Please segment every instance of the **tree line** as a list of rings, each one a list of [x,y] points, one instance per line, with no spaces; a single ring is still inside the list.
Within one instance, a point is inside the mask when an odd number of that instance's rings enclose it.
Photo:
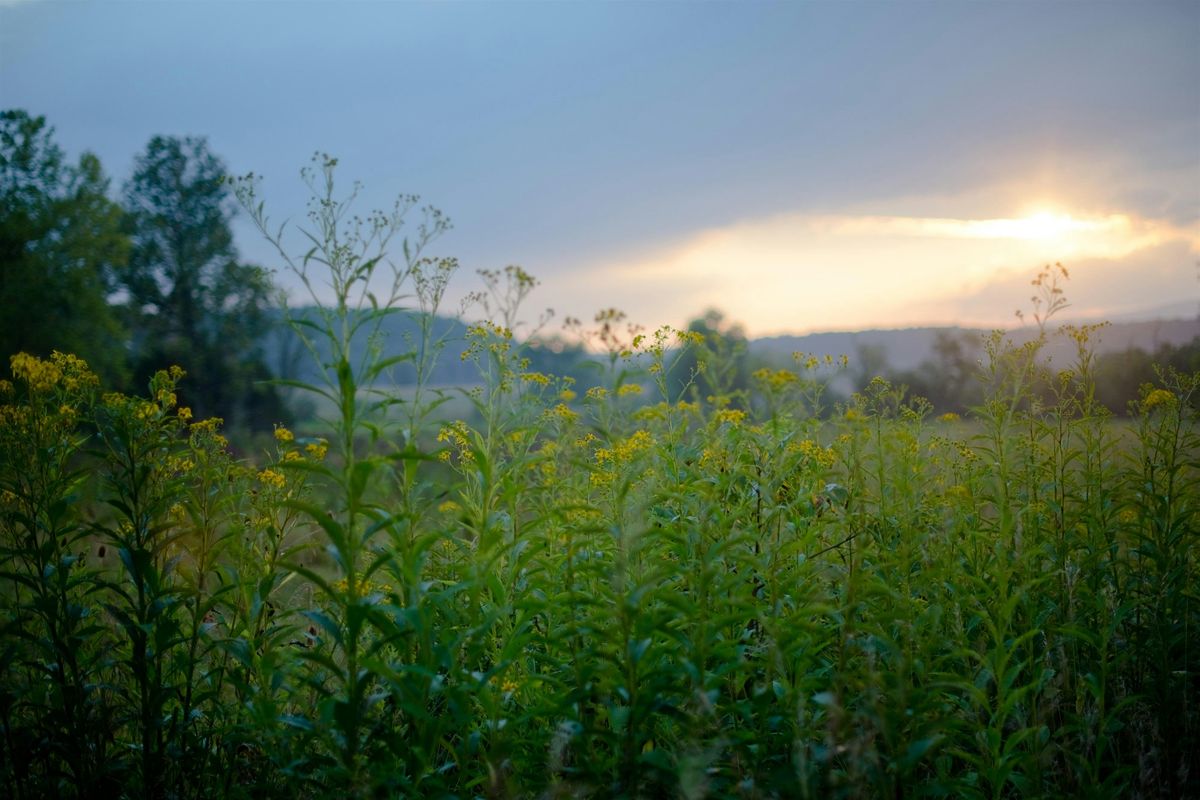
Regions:
[[[97,156],[87,151],[74,162],[68,160],[45,118],[20,110],[0,111],[0,339],[0,359],[23,351],[46,358],[55,350],[76,354],[94,366],[108,388],[142,391],[155,371],[177,364],[188,372],[178,391],[197,418],[220,417],[234,430],[267,429],[289,417],[264,362],[261,343],[271,321],[268,313],[275,288],[266,269],[240,260],[230,226],[236,210],[222,161],[201,137],[154,136],[135,160],[132,173],[116,193]]]

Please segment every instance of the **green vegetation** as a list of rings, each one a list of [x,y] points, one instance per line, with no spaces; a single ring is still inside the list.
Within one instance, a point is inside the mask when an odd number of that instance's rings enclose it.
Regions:
[[[33,118],[21,111],[0,111],[0,309],[0,356],[6,358],[21,351],[48,357],[54,348],[81,355],[109,382],[123,382],[128,370],[120,343],[124,335],[118,313],[107,301],[116,284],[116,272],[128,259],[129,244],[121,229],[122,214],[119,206],[107,198],[108,182],[96,157],[85,153],[75,166],[67,164],[43,118]]]
[[[426,384],[430,364],[446,343],[432,325],[455,262],[428,255],[445,219],[406,197],[392,210],[359,219],[335,189],[333,160],[320,159],[306,175],[314,194],[304,248],[293,254],[244,179],[236,193],[304,285],[331,284],[335,301],[290,321],[318,360],[312,381],[292,382],[331,412],[310,430],[281,428],[257,464],[233,459],[216,419],[196,421],[177,395],[181,370],[155,373],[144,398],[106,392],[77,357],[17,355],[0,393],[1,780],[9,797],[33,797],[655,797],[1176,797],[1197,794],[1200,597],[1197,593],[1199,439],[1193,407],[1200,376],[1167,369],[1141,391],[1131,421],[1115,421],[1097,400],[1088,329],[1069,330],[1078,352],[1073,366],[1048,375],[1037,356],[1050,334],[1017,348],[998,333],[985,343],[980,402],[969,418],[933,417],[928,403],[879,378],[835,408],[823,392],[834,362],[798,354],[792,368],[755,370],[746,389],[722,393],[720,350],[706,347],[713,402],[691,402],[688,351],[712,344],[704,331],[631,330],[616,311],[602,314],[591,339],[604,345],[603,378],[589,389],[532,369],[511,329],[534,280],[517,267],[486,276],[493,319],[470,328],[462,358],[479,369],[472,422],[436,420],[446,396]],[[408,350],[383,349],[378,333],[389,316],[415,306],[427,323]],[[389,371],[404,366],[416,377],[404,395],[387,391]]]
[[[263,383],[271,377],[261,354],[261,338],[267,330],[267,307],[272,304],[272,283],[265,269],[239,262],[230,226],[235,209],[224,166],[202,139],[155,136],[136,161],[134,174],[124,188],[123,202],[131,246],[129,261],[118,274],[127,297],[123,306],[135,336],[134,374],[141,385],[166,364],[185,365],[191,378],[183,395],[200,417],[219,416],[238,429],[268,429],[286,414],[273,388]]]
[[[155,372],[174,363],[186,367],[189,376],[179,390],[200,416],[221,416],[234,431],[270,430],[272,423],[288,418],[262,356],[262,341],[269,332],[273,287],[265,270],[238,261],[230,226],[236,206],[225,181],[225,168],[203,139],[153,136],[117,202],[109,199],[109,183],[95,155],[85,152],[74,166],[67,164],[44,118],[16,110],[0,111],[0,309],[0,359],[24,352],[46,358],[55,350],[83,357],[109,386],[126,390],[143,387]]]

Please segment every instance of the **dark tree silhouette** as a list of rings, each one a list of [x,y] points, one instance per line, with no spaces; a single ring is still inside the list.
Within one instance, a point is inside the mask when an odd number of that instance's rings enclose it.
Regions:
[[[286,412],[275,389],[262,382],[270,376],[261,352],[261,342],[270,320],[267,313],[273,284],[264,268],[239,262],[230,226],[236,208],[225,175],[224,165],[209,149],[205,138],[154,137],[136,161],[134,174],[123,190],[132,249],[128,264],[120,275],[128,298],[127,311],[134,329],[135,377],[145,380],[156,370],[177,363],[189,373],[180,390],[198,417],[220,416],[231,426],[263,429],[285,418]]]

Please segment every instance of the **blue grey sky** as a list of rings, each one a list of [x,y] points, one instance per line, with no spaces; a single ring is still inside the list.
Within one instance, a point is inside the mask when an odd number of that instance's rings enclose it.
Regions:
[[[317,149],[339,156],[341,177],[363,181],[363,206],[387,205],[396,193],[414,192],[448,213],[456,227],[436,248],[464,263],[456,293],[474,288],[469,272],[517,262],[544,281],[533,302],[585,318],[600,307],[617,306],[647,325],[682,322],[713,304],[757,333],[945,322],[991,324],[1009,320],[1041,262],[1060,260],[1074,268],[1068,291],[1080,313],[1116,315],[1200,299],[1200,2],[510,3],[288,2],[78,2],[0,1],[0,104],[46,115],[67,152],[94,151],[118,186],[152,134],[205,135],[233,172],[258,172],[274,219],[302,214],[300,169]],[[245,222],[236,229],[243,256],[275,267],[270,251]]]

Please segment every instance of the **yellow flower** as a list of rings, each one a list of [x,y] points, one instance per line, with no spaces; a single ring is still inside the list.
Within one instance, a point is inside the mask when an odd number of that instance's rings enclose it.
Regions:
[[[167,472],[175,474],[184,474],[190,472],[195,468],[195,464],[193,460],[185,456],[169,456],[166,463]]]
[[[545,411],[544,415],[549,418],[554,419],[564,424],[570,424],[574,422],[578,419],[578,414],[570,409],[564,403],[560,403],[554,407]]]
[[[283,488],[286,483],[285,477],[280,473],[271,469],[264,469],[258,473],[258,480],[264,484],[270,486],[277,488]]]
[[[315,442],[310,443],[305,446],[305,452],[313,459],[317,461],[323,460],[326,456],[328,447],[326,442],[322,439]]]
[[[525,372],[520,376],[523,381],[543,387],[548,386],[551,382],[550,377],[540,372]]]
[[[598,448],[595,454],[595,458],[598,464],[604,464],[609,462],[620,463],[625,463],[632,460],[637,454],[651,447],[654,443],[653,436],[646,430],[637,430],[629,437],[614,444],[612,448]]]
[[[57,364],[40,359],[27,353],[22,352],[11,356],[10,361],[12,373],[15,377],[24,381],[33,392],[47,392],[53,389],[62,377],[62,370]]]
[[[281,425],[276,425],[274,431],[274,436],[277,441],[283,443],[292,442],[294,439],[294,434],[287,428]]]
[[[1148,412],[1155,408],[1162,406],[1171,407],[1175,404],[1176,399],[1174,394],[1167,390],[1159,388],[1152,391],[1148,394],[1142,402],[1142,411]]]
[[[570,402],[577,398],[576,392],[570,389],[564,389],[559,394],[559,399],[564,402]]]
[[[767,368],[763,368],[754,372],[752,377],[770,390],[778,392],[798,380],[797,376],[789,370],[783,369],[775,370],[771,370]]]
[[[624,384],[618,389],[617,394],[618,397],[624,397],[641,394],[643,390],[641,386],[637,384]]]
[[[947,423],[951,423],[956,422],[960,420],[960,416],[956,413],[952,412],[948,412],[941,415],[938,419],[942,422]]]
[[[799,453],[805,458],[813,462],[820,468],[829,469],[836,463],[836,454],[831,447],[823,447],[811,439],[805,439],[798,442],[790,443],[788,449]]]
[[[726,409],[719,409],[714,415],[713,420],[718,424],[728,423],[735,426],[740,424],[744,421],[746,416],[745,412],[739,409]]]

